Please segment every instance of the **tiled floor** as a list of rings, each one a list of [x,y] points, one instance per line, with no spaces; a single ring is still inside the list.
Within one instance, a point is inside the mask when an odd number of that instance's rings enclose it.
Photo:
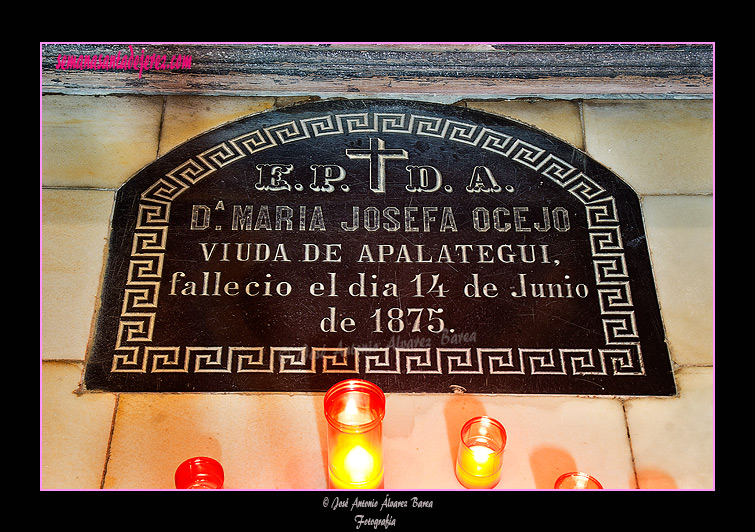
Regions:
[[[665,326],[680,395],[673,398],[614,398],[454,395],[445,396],[388,394],[384,429],[387,489],[461,489],[452,471],[459,430],[465,420],[484,413],[500,420],[509,432],[502,479],[497,489],[548,489],[563,471],[578,469],[590,472],[608,489],[714,489],[713,135],[712,102],[708,100],[472,101],[459,103],[528,122],[573,144],[626,179],[640,195]],[[326,489],[326,429],[322,411],[322,394],[77,394],[102,271],[114,190],[138,170],[183,141],[240,116],[291,103],[293,98],[118,96],[47,96],[42,99],[42,158],[41,489],[171,489],[176,466],[187,457],[204,454],[217,458],[225,468],[227,489]],[[281,422],[296,429],[280,437]]]

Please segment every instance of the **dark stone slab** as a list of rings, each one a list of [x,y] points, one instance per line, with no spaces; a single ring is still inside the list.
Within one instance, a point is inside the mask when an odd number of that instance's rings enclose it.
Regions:
[[[322,391],[343,378],[361,377],[377,383],[386,392],[444,393],[462,389],[472,393],[624,395],[674,395],[675,388],[637,195],[616,175],[575,148],[540,131],[503,118],[463,108],[415,102],[345,100],[307,104],[250,116],[200,135],[163,156],[131,178],[117,193],[107,267],[83,384],[87,390],[164,392],[201,391]]]

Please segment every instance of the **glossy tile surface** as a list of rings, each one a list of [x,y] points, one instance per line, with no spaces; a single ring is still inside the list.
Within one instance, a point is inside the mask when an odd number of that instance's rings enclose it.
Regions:
[[[206,97],[192,96],[168,96],[165,101],[165,117],[160,139],[160,155],[164,154],[178,145],[198,135],[223,124],[247,115],[262,112],[273,108],[275,104],[275,99],[271,97],[264,98],[224,97],[213,98],[210,105]]]
[[[653,264],[657,290],[663,303],[667,340],[670,346],[672,358],[677,364],[709,365],[713,363],[714,332],[713,327],[714,280],[713,241],[714,204],[711,196],[645,196],[643,200],[643,211],[649,239],[653,246],[651,259]]]
[[[552,101],[532,100],[494,101],[476,100],[465,103],[468,107],[508,117],[523,123],[534,126],[555,136],[569,143],[579,149],[584,150],[584,143],[580,113],[580,105],[573,101]]]
[[[591,100],[583,104],[585,143],[587,152],[621,176],[640,194],[712,194],[713,150],[713,127],[712,102],[705,100],[678,101],[674,100],[630,101],[601,101]]]
[[[714,446],[715,436],[714,387],[713,372],[710,367],[683,367],[677,374],[680,390],[679,398],[670,400],[632,399],[627,402],[627,418],[639,487],[645,489],[709,489],[714,483]]]
[[[42,107],[41,142],[42,146],[41,161],[44,186],[66,186],[116,188],[130,176],[155,158],[158,152],[158,142],[163,103],[162,97],[154,96],[136,98],[128,96],[103,96],[99,97],[50,95],[43,98]]]
[[[94,394],[78,396],[74,393],[78,387],[83,366],[79,363],[47,361],[43,364],[40,381],[43,392],[41,396],[41,420],[40,435],[41,457],[40,486],[44,489],[100,489],[107,461],[107,453],[116,400],[113,394]]]
[[[93,190],[45,189],[42,193],[42,231],[41,256],[43,276],[41,281],[42,299],[41,319],[42,323],[42,355],[44,359],[76,359],[83,360],[92,323],[92,312],[96,302],[107,244],[109,222],[114,196],[111,191]]]

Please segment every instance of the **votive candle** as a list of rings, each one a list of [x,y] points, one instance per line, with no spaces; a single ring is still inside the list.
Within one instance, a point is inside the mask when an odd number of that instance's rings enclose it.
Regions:
[[[480,416],[471,419],[464,424],[461,431],[461,441],[458,449],[456,465],[456,476],[458,480],[464,487],[472,489],[489,489],[494,487],[500,482],[502,463],[502,457],[507,438],[505,430],[501,423],[494,419],[486,416]]]
[[[175,485],[177,489],[222,489],[224,482],[224,472],[221,464],[217,461],[208,457],[193,457],[182,462],[177,469],[174,476]]]
[[[601,483],[596,479],[588,474],[581,472],[570,472],[562,475],[555,481],[555,489],[603,489]]]
[[[382,488],[384,471],[382,445],[382,422],[385,411],[385,397],[381,389],[373,383],[358,379],[349,379],[336,384],[329,389],[324,398],[325,415],[328,422],[328,460],[329,488],[342,489],[371,489]]]

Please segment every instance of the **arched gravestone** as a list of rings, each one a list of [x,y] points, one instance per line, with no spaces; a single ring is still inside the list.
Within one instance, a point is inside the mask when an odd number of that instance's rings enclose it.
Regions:
[[[619,177],[567,143],[514,121],[465,108],[390,100],[342,100],[305,104],[250,116],[207,132],[170,151],[135,175],[117,191],[106,273],[84,378],[85,389],[115,391],[323,391],[339,380],[356,377],[371,380],[388,392],[559,394],[612,395],[674,395],[675,390],[638,198]]]

